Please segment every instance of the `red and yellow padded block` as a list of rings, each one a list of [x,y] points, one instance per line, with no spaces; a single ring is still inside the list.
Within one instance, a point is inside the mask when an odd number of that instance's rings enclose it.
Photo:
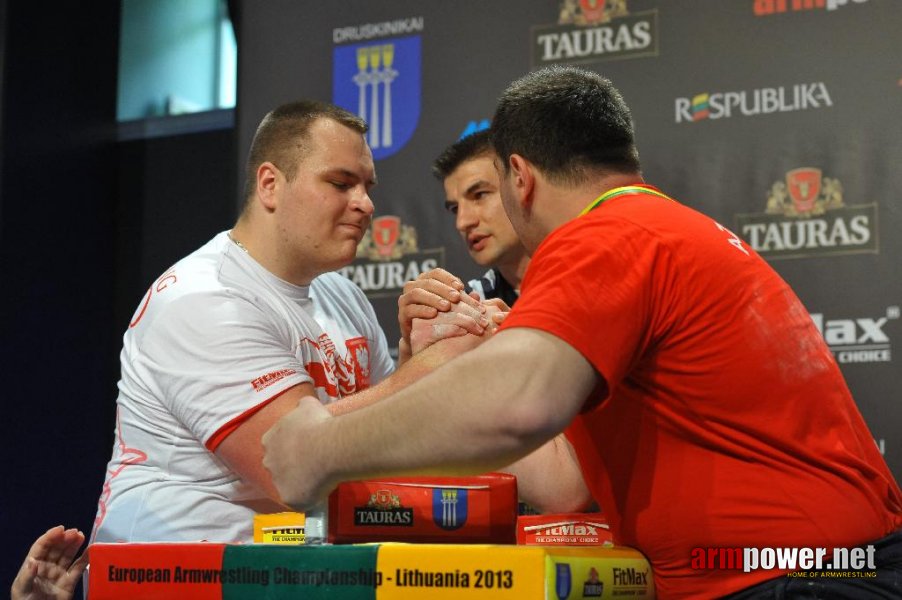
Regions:
[[[375,600],[378,584],[376,563],[377,545],[346,546],[301,546],[272,544],[232,545],[209,543],[124,543],[120,544],[92,544],[91,549],[87,600],[237,600],[250,599]]]
[[[516,543],[517,494],[516,478],[510,474],[491,473],[486,475],[462,477],[408,477],[379,479],[341,483],[329,497],[328,540],[332,543],[356,543],[393,541],[435,543]]]
[[[653,600],[654,590],[650,566],[641,554],[628,548],[523,546],[468,544],[368,544],[343,546],[239,545],[197,544],[92,544],[88,600],[198,599],[202,600],[283,599],[333,600],[456,599],[530,600],[634,597]]]
[[[626,597],[652,599],[656,597],[650,565],[639,552],[629,548],[510,546],[486,545],[382,544],[377,555],[377,568],[382,577],[382,584],[377,590],[377,600],[412,600],[416,599],[443,600],[466,599],[527,600],[600,598],[605,599]]]

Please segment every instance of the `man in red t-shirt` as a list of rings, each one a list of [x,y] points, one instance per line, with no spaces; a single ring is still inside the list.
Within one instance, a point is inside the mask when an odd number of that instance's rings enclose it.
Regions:
[[[501,98],[492,124],[505,209],[531,257],[518,304],[493,338],[396,395],[355,413],[333,419],[316,403],[305,400],[266,435],[266,463],[285,502],[302,508],[316,502],[339,481],[390,474],[478,472],[503,467],[564,430],[575,448],[581,473],[621,543],[641,550],[651,562],[658,597],[793,597],[794,588],[852,597],[898,592],[902,579],[902,519],[902,493],[882,459],[830,353],[804,307],[786,283],[742,240],[713,220],[673,200],[642,181],[629,111],[609,81],[587,71],[559,67],[536,71],[513,83]],[[718,549],[831,549],[867,545],[877,578],[815,581],[780,576],[794,567],[757,568],[748,558],[739,569],[719,568]],[[485,392],[467,397],[456,392],[462,379]]]

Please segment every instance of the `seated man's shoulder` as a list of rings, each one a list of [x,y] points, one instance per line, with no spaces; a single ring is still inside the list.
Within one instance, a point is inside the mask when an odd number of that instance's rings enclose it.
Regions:
[[[190,268],[181,263],[177,263],[148,287],[130,323],[130,328],[142,325],[146,328],[153,323],[180,322],[191,323],[195,326],[224,318],[233,318],[237,312],[257,312],[261,300],[248,288],[224,283],[213,270]]]

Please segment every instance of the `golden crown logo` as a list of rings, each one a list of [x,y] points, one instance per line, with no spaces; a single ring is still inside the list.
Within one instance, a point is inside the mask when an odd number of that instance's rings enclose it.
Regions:
[[[384,216],[373,219],[371,226],[365,233],[357,247],[357,257],[377,261],[390,261],[400,259],[403,255],[418,252],[417,235],[415,227],[402,225],[399,216]]]
[[[629,15],[626,5],[626,0],[564,0],[561,4],[558,23],[562,24],[591,25],[608,22],[613,18]]]
[[[819,168],[805,167],[791,170],[786,173],[785,181],[776,181],[768,192],[766,214],[781,214],[787,217],[806,217],[823,215],[826,211],[844,207],[842,186],[838,179],[823,177]]]

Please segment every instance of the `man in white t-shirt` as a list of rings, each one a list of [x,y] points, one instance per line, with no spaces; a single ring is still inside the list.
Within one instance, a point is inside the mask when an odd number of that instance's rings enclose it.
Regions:
[[[401,388],[472,344],[470,335],[432,346],[406,362],[395,375],[386,340],[371,305],[355,284],[331,272],[351,262],[374,210],[369,193],[376,180],[373,159],[364,137],[366,126],[358,117],[326,103],[298,102],[278,107],[262,120],[252,144],[247,165],[246,206],[233,230],[221,233],[160,276],[148,289],[125,333],[114,445],[96,515],[92,541],[251,541],[253,514],[285,510],[262,462],[261,435],[304,396],[315,395],[336,414],[370,403]],[[448,321],[479,334],[488,323],[479,312],[445,314]]]

